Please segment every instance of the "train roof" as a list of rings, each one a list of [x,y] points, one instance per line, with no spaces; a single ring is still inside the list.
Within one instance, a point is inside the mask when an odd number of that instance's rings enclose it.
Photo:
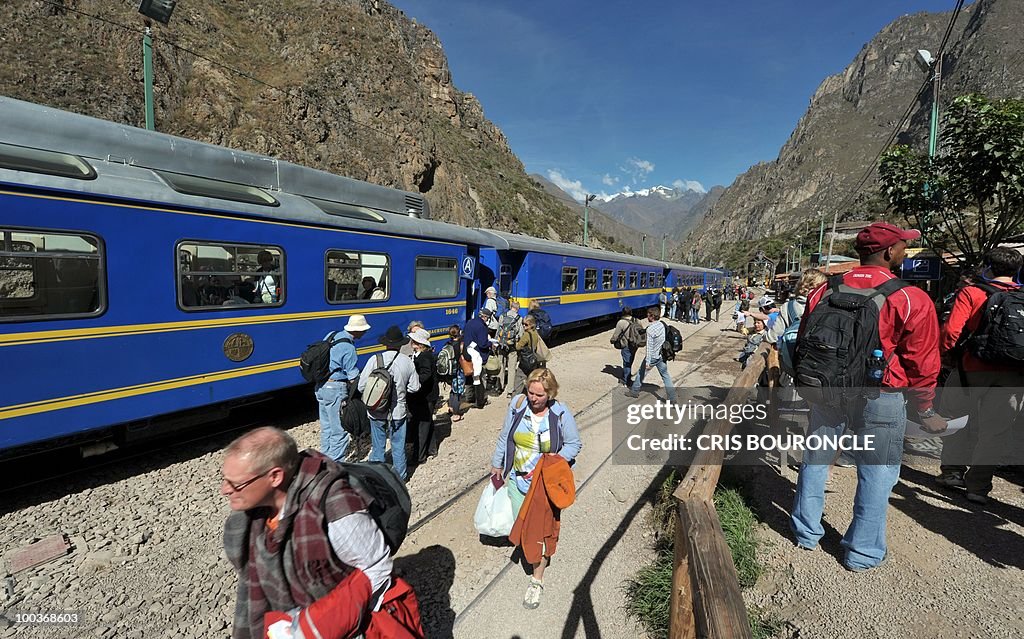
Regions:
[[[493,240],[489,245],[500,250],[514,250],[565,255],[577,257],[622,262],[633,264],[650,266],[664,269],[665,263],[657,260],[575,245],[562,243],[530,236],[486,229],[478,229],[484,234],[492,236]]]
[[[333,174],[273,158],[152,131],[0,96],[0,143],[70,155],[85,160],[92,173],[71,177],[67,174],[14,170],[25,158],[18,157],[0,166],[0,181],[17,174],[12,182],[46,188],[55,188],[101,196],[113,196],[194,208],[236,211],[254,217],[357,229],[379,233],[413,236],[476,245],[488,245],[491,239],[477,230],[427,219],[430,208],[422,194],[399,190]],[[243,193],[244,199],[210,197],[180,191],[177,182],[186,183],[198,177],[212,185]],[[14,150],[0,148],[0,162],[8,158]]]
[[[666,268],[673,270],[684,270],[708,273],[718,273],[724,275],[725,273],[719,269],[715,269],[703,267],[686,265],[675,263],[665,263]]]

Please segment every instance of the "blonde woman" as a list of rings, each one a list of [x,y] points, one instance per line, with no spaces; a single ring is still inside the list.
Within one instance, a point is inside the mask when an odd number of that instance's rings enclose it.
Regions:
[[[579,453],[582,446],[575,420],[569,407],[557,400],[559,386],[554,375],[549,369],[537,368],[527,378],[525,395],[517,395],[510,404],[492,457],[490,473],[497,478],[507,478],[509,495],[517,518],[531,485],[534,471],[545,454],[556,454],[571,463]],[[533,571],[523,604],[528,609],[538,608],[543,590],[544,572],[554,552],[559,530],[559,511],[554,511],[552,528],[555,532],[550,545],[544,544],[538,562],[531,562]],[[529,557],[536,553],[523,548],[524,556]]]

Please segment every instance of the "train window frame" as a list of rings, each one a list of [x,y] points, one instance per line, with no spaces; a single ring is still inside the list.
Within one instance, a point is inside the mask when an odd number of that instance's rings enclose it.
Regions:
[[[367,251],[356,249],[331,248],[324,252],[324,299],[328,304],[336,306],[356,304],[361,303],[365,304],[386,302],[390,300],[393,285],[392,259],[389,253],[381,251]],[[332,299],[329,293],[331,264],[330,264],[331,253],[359,254],[360,258],[359,266],[361,270],[359,282],[357,286],[357,297],[348,299]],[[375,279],[375,288],[379,288],[380,279],[384,279],[387,283],[383,289],[384,297],[376,299],[364,299],[358,294],[362,292],[358,287],[367,276]],[[384,260],[383,266],[374,264],[367,267],[362,260],[363,255],[383,256]],[[381,270],[383,278],[375,278],[371,275],[364,275],[366,268]],[[337,266],[333,268],[345,268]]]
[[[598,270],[595,268],[584,268],[584,291],[593,291],[597,290],[598,280]]]
[[[629,288],[634,289],[638,288],[638,275],[636,271],[629,271]]]
[[[602,290],[612,290],[614,287],[614,273],[612,269],[602,269]]]
[[[499,291],[499,295],[508,298],[512,297],[512,269],[511,265],[502,263],[499,267],[498,287]]]
[[[27,297],[0,298],[0,322],[26,322],[93,318],[101,316],[107,311],[108,305],[106,269],[106,249],[105,242],[101,236],[93,232],[76,230],[31,228],[10,226],[2,226],[0,230],[0,263],[7,257],[22,257],[29,253],[35,254],[29,259],[49,259],[50,264],[47,268],[53,272],[55,282],[61,265],[52,263],[63,259],[83,259],[96,260],[95,287],[94,294],[96,308],[88,311],[68,312],[13,313],[7,316],[4,312],[7,308],[23,307],[40,297],[47,298],[50,292],[42,295],[38,284],[39,270],[35,263],[31,266],[32,274],[32,295]],[[16,250],[12,248],[15,242],[12,237],[15,234],[73,237],[94,247],[95,255],[81,257],[82,253],[75,253],[71,250],[53,251],[38,251],[36,246],[27,240],[18,240],[19,243],[32,244],[32,250]],[[66,292],[53,296],[60,302],[68,302],[68,296]]]
[[[150,169],[174,191],[182,194],[270,207],[276,207],[280,205],[279,201],[263,189],[249,185],[163,170]]]
[[[618,270],[617,273],[617,288],[621,290],[626,289],[626,285],[627,281],[626,276],[626,270]]]
[[[578,267],[572,267],[566,266],[562,268],[562,278],[561,291],[564,293],[576,292],[579,288]],[[572,283],[571,287],[567,287],[567,276],[572,278],[568,281]]]
[[[644,289],[648,288],[648,272],[639,272],[639,288]]]
[[[16,145],[0,142],[0,168],[84,180],[92,180],[97,178],[97,173],[92,165],[83,158],[77,155]]]
[[[450,299],[458,297],[461,289],[459,277],[459,259],[451,256],[417,255],[414,262],[414,295],[417,300]],[[451,269],[452,276],[454,283],[454,290],[452,294],[448,295],[420,295],[419,288],[419,277],[421,270],[420,259],[441,260],[449,260],[452,262]],[[441,271],[440,267],[432,270]]]
[[[286,254],[284,248],[278,245],[219,240],[189,238],[180,240],[175,245],[175,270],[176,302],[179,309],[187,313],[219,311],[260,310],[283,307],[287,300]],[[183,269],[183,265],[199,259],[200,247],[219,249],[228,253],[234,266],[239,265],[238,252],[233,253],[228,249],[254,249],[258,261],[260,251],[276,252],[278,265],[276,270],[265,272],[264,281],[267,275],[277,276],[276,290],[278,291],[278,300],[270,302],[256,301],[250,302],[240,295],[226,297],[223,302],[216,304],[203,304],[189,305],[185,303],[184,279],[186,275],[190,277],[214,278],[238,276],[238,284],[259,281],[255,276],[252,280],[244,280],[240,278],[263,272],[258,270],[230,271],[193,270],[189,267],[187,274]],[[224,288],[225,292],[236,287],[236,284],[222,287],[216,283],[216,288]],[[194,257],[185,247],[189,245],[194,245],[196,252]],[[236,297],[248,303],[237,303],[227,304]],[[200,287],[193,282],[194,293],[198,296]],[[190,256],[188,260],[182,259],[186,253]],[[255,285],[251,294],[255,300]]]

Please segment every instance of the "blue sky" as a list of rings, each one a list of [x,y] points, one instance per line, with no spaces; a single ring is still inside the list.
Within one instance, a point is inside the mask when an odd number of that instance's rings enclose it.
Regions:
[[[842,71],[876,33],[901,14],[952,10],[955,0],[854,0],[776,1],[727,0],[715,3],[655,0],[647,3],[569,0],[391,0],[394,5],[438,35],[446,52],[456,87],[479,98],[486,116],[501,128],[528,172],[544,175],[578,198],[585,193],[608,194],[660,185],[726,186],[754,163],[775,159],[824,77]],[[916,48],[937,49],[939,42],[917,43]]]

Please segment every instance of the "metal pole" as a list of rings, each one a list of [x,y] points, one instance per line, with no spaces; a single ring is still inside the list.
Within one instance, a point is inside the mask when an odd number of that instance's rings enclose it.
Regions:
[[[583,241],[583,245],[586,246],[588,245],[588,237],[589,215],[589,206],[590,196],[586,194],[585,199],[585,211],[584,220]]]
[[[666,246],[666,242],[667,234],[663,233],[662,243],[661,258],[663,260],[665,260]]]
[[[146,129],[151,130],[155,130],[154,123],[153,85],[152,52],[152,41],[151,36],[152,30],[147,21],[144,31],[143,41],[144,69],[145,118]]]
[[[830,239],[828,255],[825,266],[825,272],[827,275],[830,264],[833,248],[836,231],[838,213],[836,212],[834,216],[832,231],[830,237]]]
[[[938,58],[935,62],[933,81],[933,100],[931,116],[929,143],[929,158],[934,158],[936,152],[938,131],[939,105],[939,94],[941,82],[941,52]]]
[[[822,248],[824,225],[824,220],[823,215],[819,212],[820,227],[819,232],[819,242],[818,246],[819,264],[820,262],[820,253],[822,252]]]
[[[646,241],[647,235],[643,233],[642,240],[642,257],[646,257]]]

